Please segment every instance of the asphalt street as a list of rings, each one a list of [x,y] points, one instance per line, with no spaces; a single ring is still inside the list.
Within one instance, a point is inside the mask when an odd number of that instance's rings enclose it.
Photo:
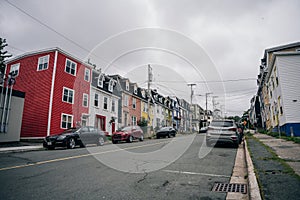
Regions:
[[[146,140],[142,142],[124,143],[115,145],[109,144],[99,147],[77,148],[72,150],[66,149],[47,150],[18,153],[0,153],[0,199],[116,199],[226,199],[226,193],[215,192],[211,191],[213,186],[216,182],[229,183],[237,150],[231,147],[221,146],[213,148],[204,147],[204,135],[197,134],[166,139],[152,140]]]

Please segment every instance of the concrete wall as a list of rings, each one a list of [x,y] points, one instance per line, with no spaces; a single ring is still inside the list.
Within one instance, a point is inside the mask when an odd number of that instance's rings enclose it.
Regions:
[[[7,132],[5,133],[0,133],[0,142],[12,142],[19,141],[20,139],[20,135],[22,122],[22,118],[24,105],[24,101],[25,101],[24,97],[12,96],[11,106],[11,110],[9,114],[8,127]],[[2,114],[2,109],[1,112]]]

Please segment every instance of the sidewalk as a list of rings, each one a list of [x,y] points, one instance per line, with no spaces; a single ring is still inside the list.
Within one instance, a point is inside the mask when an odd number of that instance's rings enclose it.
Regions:
[[[294,170],[299,176],[300,156],[299,158],[300,145],[295,143],[276,138],[262,134],[256,133],[252,136],[248,136],[247,143],[248,148],[250,152],[256,175],[260,188],[260,192],[263,199],[299,199],[300,195],[300,177],[293,173]]]
[[[1,143],[0,146],[0,153],[18,152],[29,151],[38,150],[42,150],[43,148],[42,143],[23,142],[13,142],[11,143]]]

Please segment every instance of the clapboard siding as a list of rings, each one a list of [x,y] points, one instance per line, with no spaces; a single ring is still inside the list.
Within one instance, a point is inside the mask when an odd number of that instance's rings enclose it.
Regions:
[[[285,118],[280,124],[291,123],[300,123],[300,55],[290,55],[286,56],[277,56],[277,64],[278,70],[279,82],[281,89],[281,96],[282,102]],[[298,102],[294,102],[295,99]]]

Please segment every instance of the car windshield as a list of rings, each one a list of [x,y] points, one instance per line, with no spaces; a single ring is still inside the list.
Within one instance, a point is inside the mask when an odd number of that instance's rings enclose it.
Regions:
[[[64,131],[63,133],[70,133],[75,132],[80,129],[78,128],[72,127],[74,128],[70,128]]]
[[[132,127],[130,125],[129,127],[125,127],[122,129],[120,130],[123,131],[131,131],[132,129]]]
[[[170,128],[170,127],[164,127],[159,130],[164,131],[171,129]]]
[[[210,126],[219,127],[230,127],[234,126],[234,125],[233,121],[212,121],[210,125]]]

